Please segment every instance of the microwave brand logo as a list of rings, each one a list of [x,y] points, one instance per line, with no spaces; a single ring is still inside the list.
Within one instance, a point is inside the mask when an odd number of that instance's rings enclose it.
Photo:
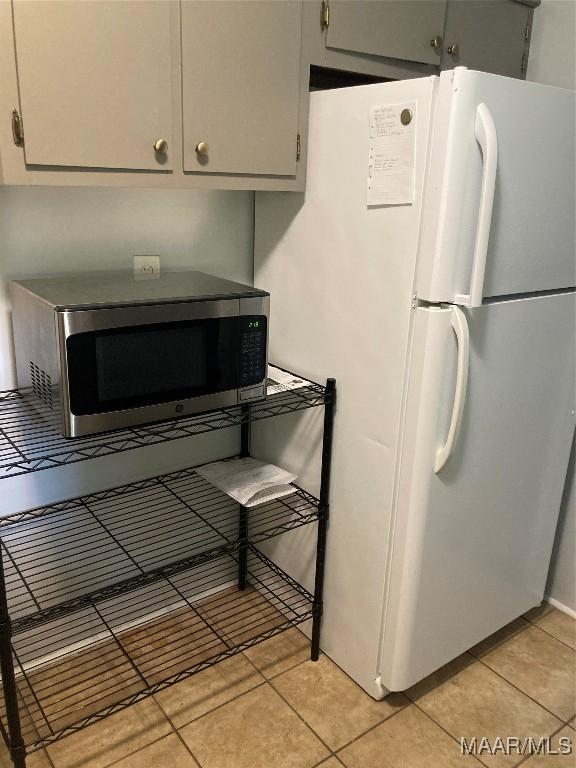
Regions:
[[[184,405],[180,403],[175,406],[175,412],[178,413],[182,413],[184,409]]]

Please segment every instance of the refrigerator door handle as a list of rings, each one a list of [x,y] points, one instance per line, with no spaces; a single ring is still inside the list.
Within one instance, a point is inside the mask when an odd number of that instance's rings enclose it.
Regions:
[[[437,475],[444,467],[454,452],[460,431],[466,398],[469,364],[469,329],[465,314],[459,307],[452,306],[452,327],[456,336],[458,349],[457,372],[454,400],[448,435],[445,443],[437,452],[434,470]]]
[[[475,137],[482,151],[482,175],[480,199],[471,276],[470,293],[456,296],[456,303],[471,307],[478,307],[482,304],[485,269],[491,225],[496,178],[498,150],[498,142],[496,128],[491,114],[485,103],[477,105],[475,125]]]

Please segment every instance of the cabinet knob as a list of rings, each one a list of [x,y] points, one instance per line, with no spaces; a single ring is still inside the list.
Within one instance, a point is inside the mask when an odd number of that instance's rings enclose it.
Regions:
[[[207,155],[209,150],[209,147],[207,143],[203,141],[201,141],[196,145],[195,150],[198,155]]]
[[[436,36],[430,40],[430,46],[435,49],[438,49],[442,47],[442,42],[443,44],[442,37],[440,36]]]
[[[454,44],[447,47],[447,53],[453,56],[458,56],[459,54],[459,48],[458,44]]]
[[[153,148],[154,147],[155,152],[162,154],[166,153],[168,149],[168,142],[164,139],[159,139],[154,142]]]

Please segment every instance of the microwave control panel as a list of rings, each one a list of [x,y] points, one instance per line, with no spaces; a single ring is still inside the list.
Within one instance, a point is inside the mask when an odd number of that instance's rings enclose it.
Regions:
[[[266,376],[267,338],[267,317],[262,316],[240,316],[240,357],[239,361],[240,369],[240,388],[249,387],[263,382]]]

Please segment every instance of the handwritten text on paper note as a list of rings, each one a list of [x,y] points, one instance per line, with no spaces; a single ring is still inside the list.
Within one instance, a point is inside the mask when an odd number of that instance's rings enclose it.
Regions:
[[[370,134],[368,168],[368,206],[413,204],[414,195],[414,167],[416,103],[401,103],[371,108],[369,112],[369,128]],[[410,121],[405,125],[401,120],[401,114],[408,109],[411,116]]]

